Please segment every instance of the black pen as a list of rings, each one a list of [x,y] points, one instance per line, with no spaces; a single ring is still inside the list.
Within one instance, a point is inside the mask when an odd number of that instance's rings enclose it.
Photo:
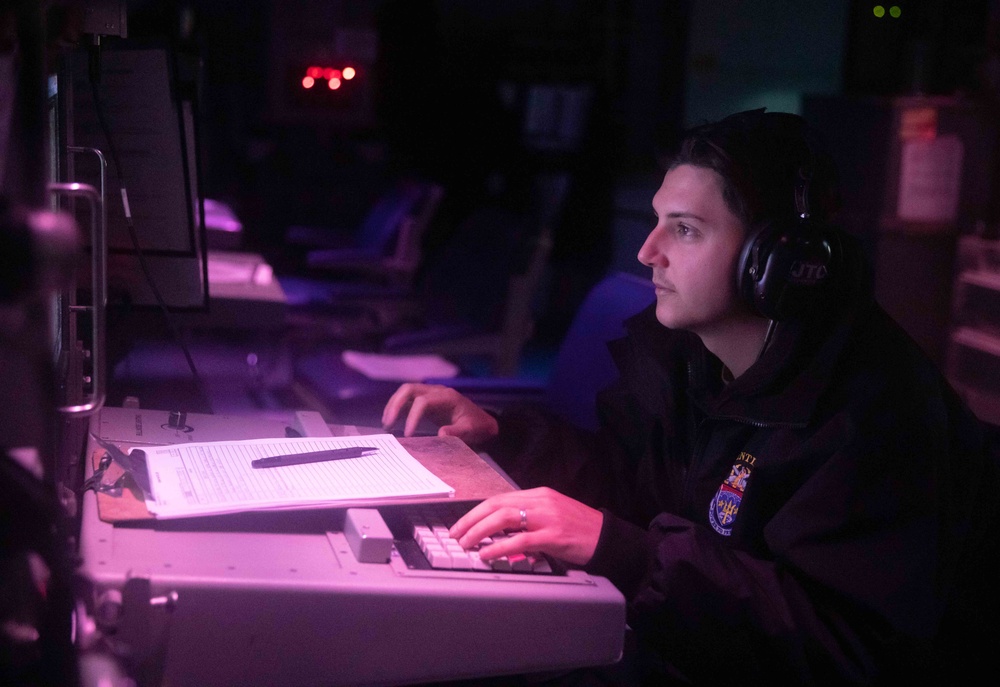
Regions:
[[[343,448],[303,453],[273,456],[253,460],[250,465],[254,468],[266,468],[296,465],[317,462],[322,462],[360,457],[379,451],[374,447],[348,447]]]

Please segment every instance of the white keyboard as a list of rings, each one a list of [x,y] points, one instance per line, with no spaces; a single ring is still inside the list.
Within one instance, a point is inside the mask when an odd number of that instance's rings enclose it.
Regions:
[[[551,563],[543,556],[517,554],[486,561],[480,558],[479,549],[496,541],[512,536],[514,532],[500,532],[484,539],[474,549],[466,550],[449,535],[449,528],[468,508],[417,507],[407,510],[405,516],[409,521],[413,539],[431,568],[438,569],[550,574],[554,572]]]

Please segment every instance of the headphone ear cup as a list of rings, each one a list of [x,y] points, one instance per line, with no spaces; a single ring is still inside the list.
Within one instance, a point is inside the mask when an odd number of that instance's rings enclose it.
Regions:
[[[807,219],[802,219],[793,227],[770,224],[754,232],[742,249],[737,277],[739,294],[755,313],[770,320],[782,320],[801,315],[808,308],[819,303],[840,270],[840,249],[835,233]]]
[[[768,223],[753,228],[748,232],[748,236],[743,245],[737,266],[737,291],[746,304],[756,313],[760,314],[757,303],[761,280],[763,279],[771,245],[774,241],[773,223]]]

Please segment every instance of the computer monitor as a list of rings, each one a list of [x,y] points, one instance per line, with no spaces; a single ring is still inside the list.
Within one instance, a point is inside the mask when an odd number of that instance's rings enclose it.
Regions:
[[[62,122],[60,152],[66,180],[101,186],[101,165],[106,165],[105,200],[108,254],[108,308],[162,306],[174,311],[204,311],[208,305],[207,267],[203,199],[199,184],[195,72],[183,56],[161,45],[136,44],[124,41],[107,48],[82,48],[67,54],[57,82]]]

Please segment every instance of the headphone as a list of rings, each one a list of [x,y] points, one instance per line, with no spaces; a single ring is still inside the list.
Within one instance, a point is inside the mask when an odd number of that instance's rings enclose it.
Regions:
[[[772,220],[751,231],[743,246],[737,266],[737,283],[738,293],[756,314],[773,321],[779,321],[800,316],[811,306],[818,305],[841,270],[841,249],[837,234],[823,223],[811,217],[809,205],[809,186],[812,174],[810,165],[799,168],[795,192],[796,217]]]

